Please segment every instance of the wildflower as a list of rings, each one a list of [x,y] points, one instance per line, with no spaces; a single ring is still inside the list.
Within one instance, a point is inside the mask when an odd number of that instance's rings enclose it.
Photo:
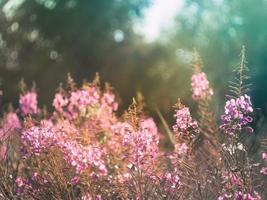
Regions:
[[[93,200],[92,196],[88,193],[87,193],[82,196],[82,200]],[[101,195],[97,195],[95,199],[96,200],[102,200],[102,199]]]
[[[248,193],[244,193],[240,191],[238,191],[233,194],[235,195],[227,194],[223,194],[223,195],[218,197],[217,200],[233,200],[231,199],[236,200],[261,200],[261,198],[255,191],[254,193],[254,197],[252,194]]]
[[[26,181],[24,178],[20,177],[18,177],[15,181],[18,187],[20,187],[24,186],[24,185]]]
[[[58,144],[63,152],[64,156],[64,159],[70,163],[76,170],[76,173],[80,174],[81,173],[85,170],[89,168],[94,168],[98,169],[99,175],[104,176],[106,176],[108,172],[103,160],[102,161],[101,155],[102,157],[102,152],[100,148],[96,146],[90,145],[84,146],[73,141],[69,141],[65,142],[62,142],[58,143]]]
[[[37,96],[36,92],[32,91],[27,93],[23,95],[20,95],[19,103],[20,107],[20,109],[23,115],[33,114],[37,114],[39,112],[37,104]]]
[[[162,179],[164,182],[164,184],[167,184],[165,186],[167,190],[172,189],[178,188],[181,184],[179,175],[178,174],[176,169],[172,172],[167,172],[163,175]]]
[[[262,159],[267,161],[267,152],[263,152],[262,155]]]
[[[192,93],[192,98],[195,100],[199,100],[204,98],[211,97],[213,95],[213,91],[211,87],[210,89],[209,82],[205,73],[203,72],[202,72],[194,74],[191,78],[191,83],[193,94]]]
[[[188,131],[192,131],[192,133],[197,133],[198,131],[198,126],[197,122],[192,119],[190,112],[188,107],[183,106],[182,108],[176,109],[176,112],[174,116],[176,118],[176,122],[174,126],[173,127],[174,132],[178,132],[179,134],[183,134],[187,132]]]
[[[23,143],[27,148],[28,146],[29,153],[31,153],[37,155],[38,155],[43,152],[46,152],[50,146],[51,147],[54,143],[54,140],[53,135],[54,137],[54,132],[49,128],[33,126],[33,127],[30,128],[23,131],[21,137]]]
[[[106,94],[105,92],[101,98],[101,106],[108,107],[109,109],[110,107],[109,112],[116,111],[118,108],[118,104],[115,100],[115,96],[114,94],[110,92],[106,92]]]
[[[71,181],[70,181],[72,185],[76,185],[79,181],[79,177],[77,176],[75,176],[71,178]]]
[[[68,99],[63,96],[62,94],[58,93],[57,94],[56,93],[53,101],[53,105],[56,111],[60,113],[63,113],[64,109],[63,111],[63,107],[67,105],[68,103]]]
[[[27,199],[31,196],[39,192],[39,190],[34,190],[30,182],[26,178],[22,177],[17,177],[17,180],[16,178],[15,182],[17,186],[16,194],[21,197],[23,197]]]
[[[39,183],[40,184],[44,184],[48,183],[48,181],[42,177],[39,173],[35,172],[34,172],[32,176],[32,180]]]
[[[85,194],[82,196],[82,200],[93,200],[92,196],[88,193],[86,194]]]
[[[4,130],[13,131],[13,130],[21,128],[21,124],[18,117],[16,113],[12,112],[10,112],[6,114],[4,118],[3,124],[3,128]]]
[[[5,115],[3,120],[2,127],[0,130],[0,141],[4,141],[6,139],[14,133],[14,131],[22,127],[21,126],[21,125],[17,115],[15,114],[17,113],[10,112],[9,113]]]
[[[237,131],[241,131],[242,129],[246,129],[250,133],[254,132],[252,128],[247,125],[254,120],[253,119],[250,115],[253,111],[252,105],[250,99],[250,98],[247,94],[236,99],[232,99],[226,102],[225,108],[225,112],[221,117],[222,121],[222,125],[219,127],[223,130],[227,133],[227,134],[232,135]]]
[[[222,174],[222,178],[227,181],[228,181],[233,185],[240,185],[241,183],[241,178],[236,174],[232,172],[225,172]]]
[[[98,103],[99,98],[100,98],[96,88],[94,87],[91,88],[91,87],[86,90],[83,89],[71,92],[71,95],[69,99],[68,111],[72,114],[75,115],[77,111],[80,111],[90,105],[93,105]]]
[[[259,195],[257,193],[255,196],[251,196],[253,195],[249,193],[243,193],[239,191],[237,192],[235,192],[234,196],[234,200],[259,200],[261,199]]]
[[[140,129],[136,131],[132,130],[132,128],[128,129],[123,136],[123,145],[131,152],[127,152],[125,155],[133,166],[133,167],[138,166],[142,169],[146,167],[150,167],[149,168],[153,167],[152,164],[154,162],[158,155],[159,150],[158,146],[159,142],[159,137],[158,137],[156,125],[152,119],[147,119],[141,122],[140,123]]]
[[[262,169],[260,171],[261,174],[266,175],[267,175],[267,167],[262,167]]]

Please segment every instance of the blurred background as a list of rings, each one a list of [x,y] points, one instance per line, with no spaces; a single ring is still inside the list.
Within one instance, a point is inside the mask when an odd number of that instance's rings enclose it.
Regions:
[[[68,71],[80,84],[83,79],[91,80],[98,71],[103,82],[109,82],[118,93],[121,100],[121,110],[129,105],[133,96],[139,91],[143,93],[149,111],[153,114],[155,105],[162,111],[165,116],[171,116],[173,112],[171,107],[176,101],[176,97],[181,97],[186,105],[192,105],[190,87],[190,77],[192,73],[191,61],[193,48],[197,49],[201,56],[204,64],[203,70],[207,73],[218,99],[217,106],[223,108],[224,104],[224,97],[228,90],[227,84],[233,77],[233,70],[239,62],[239,54],[242,44],[246,45],[248,65],[250,72],[252,87],[251,93],[254,104],[265,116],[267,109],[267,25],[267,0],[245,0],[239,1],[223,0],[71,0],[0,0],[0,86],[4,93],[2,103],[6,104],[11,101],[16,106],[18,98],[18,84],[22,76],[29,85],[36,80],[41,106],[46,104],[51,106],[53,95],[60,82],[64,82]]]

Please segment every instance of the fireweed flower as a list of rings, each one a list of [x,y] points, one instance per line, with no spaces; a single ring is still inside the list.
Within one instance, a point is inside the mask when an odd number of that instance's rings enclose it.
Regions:
[[[234,196],[234,200],[259,200],[261,199],[259,195],[257,195],[253,196],[252,194],[248,193],[243,193],[239,191],[240,192],[235,192]]]
[[[69,141],[67,142],[63,142],[59,144],[61,149],[62,149],[64,155],[64,159],[68,162],[69,162],[71,166],[75,167],[76,171],[76,173],[80,174],[81,173],[85,170],[89,168],[94,168],[98,169],[99,175],[104,176],[106,176],[108,172],[105,164],[101,157],[102,156],[102,152],[100,148],[96,146],[90,145],[84,146],[73,141]]]
[[[87,193],[82,196],[82,200],[93,200],[93,197],[88,193]],[[95,199],[96,200],[102,200],[102,199],[101,195],[97,195]]]
[[[243,128],[249,131],[249,133],[250,133],[254,132],[252,128],[248,126],[249,123],[253,121],[253,119],[250,115],[253,111],[251,101],[249,96],[245,94],[245,95],[235,99],[232,99],[226,102],[225,108],[225,112],[221,117],[222,123],[223,124],[219,127],[228,134],[233,135],[236,131],[240,132]]]
[[[21,128],[21,124],[18,117],[16,113],[12,112],[10,112],[6,114],[4,118],[3,125],[3,129],[13,131],[13,130]]]
[[[53,135],[54,137],[54,133],[50,128],[44,127],[40,127],[34,126],[30,128],[23,131],[21,137],[23,143],[29,152],[27,153],[38,155],[43,152],[46,152],[50,146],[51,147],[54,143],[54,140]]]
[[[115,100],[115,95],[113,93],[107,92],[106,93],[105,92],[101,98],[100,103],[101,101],[101,107],[109,108],[108,110],[111,114],[114,110],[115,112],[118,108],[118,104]]]
[[[153,120],[151,119],[146,119],[142,121],[141,121],[139,125],[140,129],[136,131],[132,130],[132,128],[124,127],[129,131],[125,131],[125,133],[123,136],[123,146],[127,148],[130,151],[124,154],[124,156],[129,160],[130,164],[130,166],[137,167],[137,166],[141,168],[141,169],[145,169],[152,168],[153,164],[157,157],[159,152],[158,143],[159,145],[159,140],[157,128]]]
[[[267,167],[262,167],[260,171],[261,174],[266,175],[267,175]]]
[[[43,185],[48,183],[48,181],[39,174],[40,173],[34,172],[32,175],[31,180],[32,178],[32,181],[39,183],[37,184],[42,184]]]
[[[76,118],[79,112],[86,108],[86,107],[90,105],[94,105],[98,103],[100,97],[96,88],[94,87],[90,87],[85,90],[86,89],[82,89],[75,91],[71,92],[70,99],[69,97],[68,112],[75,118]]]
[[[95,106],[99,104],[100,99],[100,95],[96,87],[86,87],[86,88],[73,91],[68,95],[64,96],[63,94],[59,93],[56,94],[53,101],[53,105],[56,111],[57,112],[61,114],[65,117],[70,120],[75,119],[79,116],[80,112],[85,112],[89,105],[90,106]]]
[[[77,176],[75,176],[71,178],[70,182],[72,185],[76,185],[79,181],[79,177]]]
[[[57,93],[57,95],[56,93],[53,101],[53,105],[56,111],[60,113],[63,113],[64,112],[63,107],[67,105],[68,103],[68,99],[61,94],[62,93]]]
[[[203,72],[202,72],[194,74],[191,78],[191,82],[192,92],[193,92],[192,97],[194,100],[198,100],[202,99],[206,97],[211,97],[213,95],[213,91],[211,87],[210,89],[209,82],[205,73]]]
[[[27,179],[23,177],[18,177],[15,181],[17,187],[16,194],[21,197],[25,197],[26,198],[30,193],[32,194],[38,191],[33,190],[32,186],[28,179]]]
[[[166,193],[167,192],[172,192],[169,190],[173,190],[178,188],[182,183],[181,183],[179,175],[177,170],[175,167],[174,171],[170,172],[168,172],[164,173],[162,177],[161,178],[161,179],[164,183]]]
[[[257,194],[259,193],[253,192],[256,194],[244,193],[240,191],[238,191],[233,194],[235,195],[229,194],[224,194],[218,197],[217,200],[261,200],[261,197]]]
[[[260,171],[261,174],[266,175],[267,175],[267,167],[262,167]],[[267,152],[263,152],[262,155],[262,157],[263,161],[267,161]]]
[[[237,185],[235,186],[241,185],[242,182],[240,177],[236,174],[232,172],[223,172],[222,174],[222,178],[226,181],[231,183],[231,185]]]
[[[0,129],[0,141],[3,140],[8,137],[11,136],[14,131],[21,128],[21,124],[18,117],[16,113],[12,112],[8,112],[4,117],[2,125],[2,129]]]
[[[267,152],[263,152],[262,155],[262,159],[267,161]]]
[[[197,122],[192,119],[190,112],[188,107],[187,107],[184,106],[179,109],[176,109],[176,112],[174,116],[176,118],[176,122],[174,126],[173,127],[173,131],[182,135],[186,133],[187,131],[191,131],[193,133],[197,133],[198,131],[198,126]]]
[[[21,95],[19,101],[20,109],[23,115],[33,114],[37,114],[39,111],[37,103],[37,93],[33,91],[29,92],[25,93],[27,94]]]

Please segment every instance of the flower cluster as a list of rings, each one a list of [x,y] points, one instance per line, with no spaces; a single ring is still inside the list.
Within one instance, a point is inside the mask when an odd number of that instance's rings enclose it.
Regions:
[[[211,97],[213,95],[213,91],[211,87],[210,89],[209,82],[205,73],[203,72],[198,73],[194,74],[191,78],[192,96],[193,99],[195,100],[199,100],[204,98]]]
[[[242,182],[240,177],[236,174],[232,172],[223,172],[222,177],[224,180],[225,181],[229,182],[232,186],[236,186],[241,185],[241,181]]]
[[[227,134],[232,135],[237,132],[239,132],[243,129],[245,128],[250,133],[254,132],[252,128],[248,126],[249,123],[253,121],[253,119],[250,115],[253,111],[253,110],[250,98],[247,94],[236,99],[232,99],[226,102],[225,108],[225,112],[221,117],[222,121],[222,125],[220,127],[221,129],[227,133]]]
[[[174,126],[173,127],[174,132],[176,132],[180,134],[184,134],[188,131],[192,132],[190,133],[194,133],[198,132],[198,125],[196,121],[192,119],[190,112],[188,107],[184,107],[184,106],[181,108],[176,110],[176,112],[174,116],[176,118],[176,122]]]
[[[94,198],[88,193],[87,193],[82,196],[82,200],[93,200]],[[97,195],[95,199],[96,200],[102,200],[102,199],[101,195]]]
[[[254,195],[253,195],[249,193],[245,193],[238,191],[234,193],[234,196],[233,196],[229,194],[225,194],[217,198],[219,199],[216,200],[233,200],[231,199],[236,200],[261,200],[261,198],[257,193]]]
[[[127,149],[124,154],[124,157],[128,159],[130,164],[134,167],[138,167],[143,168],[150,169],[154,166],[151,164],[153,164],[157,157],[159,152],[159,148],[158,146],[159,142],[159,138],[157,128],[154,122],[151,118],[143,120],[142,120],[139,125],[139,129],[140,130],[134,131],[132,127],[128,125],[125,126],[126,131],[124,130],[125,134],[123,136],[123,145],[128,148],[125,149]]]
[[[27,149],[26,148],[27,153],[31,154],[40,155],[40,153],[46,152],[54,143],[54,137],[55,133],[50,129],[52,128],[34,126],[30,128],[23,131],[22,132],[21,138],[24,145]]]
[[[254,190],[253,181],[249,174],[240,170],[251,169],[240,166],[232,166],[232,161],[223,156],[238,157],[237,153],[244,153],[245,147],[242,143],[220,145],[218,138],[203,138],[199,127],[203,127],[200,119],[199,124],[191,115],[189,108],[178,102],[175,107],[175,123],[173,127],[173,134],[164,123],[164,129],[159,129],[154,120],[143,112],[143,104],[135,100],[123,116],[118,116],[116,97],[109,86],[102,90],[99,83],[85,83],[79,88],[73,81],[65,89],[61,88],[54,98],[53,103],[54,110],[50,113],[38,109],[37,102],[37,94],[32,91],[20,96],[20,112],[19,118],[15,112],[9,112],[3,115],[0,132],[0,169],[10,169],[11,172],[0,186],[0,191],[8,189],[10,182],[15,186],[9,190],[18,198],[33,199],[42,199],[48,197],[54,199],[81,199],[86,200],[99,199],[195,199],[198,194],[205,194],[203,198],[223,200],[256,200],[260,199],[256,193],[247,193]],[[253,111],[249,96],[245,95],[236,99],[232,99],[226,103],[225,113],[222,117],[224,124],[220,127],[231,135],[235,130],[248,129],[248,124],[253,119],[248,115]],[[199,100],[211,96],[213,92],[204,73],[199,73],[192,76],[193,98]],[[209,149],[206,141],[218,148],[218,151]],[[158,130],[167,130],[168,137],[164,137]],[[215,154],[219,161],[213,163],[211,158]],[[262,156],[263,160],[267,159],[266,151]],[[262,168],[261,173],[266,174],[266,168]]]
[[[173,172],[167,172],[163,175],[162,180],[167,186],[166,188],[168,193],[169,191],[170,193],[169,189],[173,189],[177,188],[182,184],[180,178],[180,177],[176,169],[175,168]]]
[[[28,198],[29,198],[37,194],[38,192],[39,194],[39,190],[33,189],[32,185],[29,180],[23,177],[17,177],[15,181],[17,188],[16,193],[19,197]]]
[[[267,167],[262,167],[260,171],[261,174],[266,175],[267,175]],[[262,155],[262,159],[263,161],[267,161],[267,152],[263,152]]]
[[[53,101],[53,105],[56,111],[61,114],[68,119],[74,119],[78,117],[79,113],[86,110],[88,106],[94,106],[98,104],[100,99],[100,96],[98,91],[96,87],[85,87],[87,88],[79,89],[69,92],[71,93],[65,96],[63,94],[59,93],[56,94],[54,99]]]
[[[99,147],[89,146],[91,145],[85,146],[81,145],[76,143],[77,142],[68,142],[60,144],[60,146],[63,151],[64,156],[65,160],[69,162],[76,169],[76,173],[80,174],[81,173],[85,170],[91,167],[95,168],[99,171],[99,175],[105,176],[108,172],[103,160],[101,159],[102,153]]]
[[[3,120],[2,127],[0,130],[0,141],[4,139],[5,138],[9,137],[14,131],[21,128],[21,124],[18,117],[16,113],[12,112],[10,112],[5,115]]]
[[[39,112],[37,98],[37,93],[33,91],[31,91],[26,93],[20,96],[19,102],[20,108],[22,115],[35,114],[37,114]]]

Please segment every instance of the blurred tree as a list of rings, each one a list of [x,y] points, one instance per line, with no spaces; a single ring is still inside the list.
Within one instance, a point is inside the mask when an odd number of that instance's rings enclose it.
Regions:
[[[162,32],[162,36],[159,40],[152,43],[145,43],[133,30],[134,21],[142,17],[142,9],[149,5],[150,0],[111,0],[107,1],[89,0],[2,0],[0,15],[0,61],[1,85],[4,90],[4,101],[12,100],[16,103],[17,84],[22,76],[28,81],[36,80],[40,91],[41,103],[51,102],[52,95],[59,82],[63,82],[67,72],[71,72],[75,78],[81,82],[83,78],[90,79],[98,71],[103,79],[110,82],[123,97],[124,107],[128,105],[137,90],[142,90],[148,105],[153,110],[156,104],[165,115],[171,117],[170,109],[179,95],[185,104],[192,104],[190,91],[191,57],[191,51],[195,46],[204,60],[204,71],[208,74],[213,86],[220,90],[215,90],[219,97],[223,97],[228,90],[227,83],[233,76],[232,70],[239,62],[238,54],[242,45],[246,45],[253,86],[252,91],[253,99],[257,106],[266,109],[267,95],[264,95],[267,87],[267,72],[265,68],[267,48],[266,44],[267,32],[265,25],[267,18],[266,7],[267,9],[267,0],[244,1],[216,0],[207,1],[185,0],[184,8],[177,14],[175,29],[167,32]],[[223,107],[222,101],[219,107]]]
[[[1,83],[4,90],[4,101],[12,99],[18,94],[17,85],[20,78],[24,77],[27,82],[35,80],[41,92],[40,97],[42,103],[46,102],[52,98],[53,93],[59,82],[64,81],[67,72],[71,72],[75,78],[81,81],[82,78],[91,79],[98,70],[104,77],[105,80],[114,82],[115,86],[120,85],[129,87],[119,83],[131,81],[134,77],[121,77],[131,74],[131,66],[135,66],[136,61],[132,63],[132,59],[138,59],[139,54],[138,49],[140,45],[140,37],[133,32],[132,24],[135,19],[139,18],[142,14],[141,10],[149,4],[149,0],[111,0],[107,1],[91,0],[20,0],[18,1],[10,0],[8,1],[1,1],[0,24],[0,54],[1,58],[0,63]],[[117,72],[122,66],[126,68],[125,72],[119,78]],[[126,90],[133,90],[132,94],[134,94],[134,84]],[[110,75],[106,73],[110,71],[116,72]],[[115,79],[121,79],[117,82]]]
[[[205,64],[204,70],[210,75],[215,87],[221,89],[217,92],[222,96],[228,91],[227,82],[232,79],[232,70],[238,63],[238,53],[243,43],[247,49],[247,58],[253,85],[251,90],[254,101],[257,107],[264,108],[265,113],[267,110],[267,96],[265,91],[267,87],[267,72],[266,68],[267,42],[267,31],[266,27],[267,15],[266,11],[267,7],[267,0],[257,0],[253,1],[247,0],[242,1],[218,0],[206,1],[186,0],[184,9],[178,15],[176,21],[176,30],[171,33],[168,45],[173,49],[191,49],[195,46],[202,56]]]

